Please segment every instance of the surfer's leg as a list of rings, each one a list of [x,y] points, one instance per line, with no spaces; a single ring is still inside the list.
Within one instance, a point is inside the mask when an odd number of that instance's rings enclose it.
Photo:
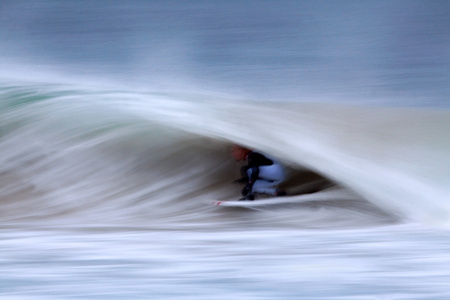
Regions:
[[[283,169],[282,166],[281,166],[277,164],[273,164],[275,165],[265,166],[260,166],[258,169],[258,179],[262,179],[264,180],[273,182],[275,186],[276,185],[282,182],[285,178],[285,174]],[[253,168],[248,168],[247,173],[248,178],[252,178]]]
[[[277,189],[273,182],[260,179],[259,179],[255,181],[255,182],[252,189],[253,193],[259,193],[271,195],[275,195],[277,190]]]
[[[276,186],[284,180],[285,176],[283,168],[279,164],[275,164],[270,166],[263,166],[259,167],[259,178],[255,181],[253,185],[252,192],[257,193],[262,193],[272,195],[276,195],[280,191]],[[252,169],[248,169],[248,176],[251,177]]]

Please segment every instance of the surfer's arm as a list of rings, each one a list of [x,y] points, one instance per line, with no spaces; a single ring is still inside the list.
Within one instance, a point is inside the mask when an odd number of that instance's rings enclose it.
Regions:
[[[245,166],[243,166],[240,170],[242,177],[233,181],[233,183],[243,183],[247,184],[249,180],[247,172],[249,168],[249,166],[247,165]]]
[[[259,175],[259,167],[252,167],[250,168],[251,170],[251,175],[248,181],[248,183],[251,187],[252,186],[254,182],[258,179]]]

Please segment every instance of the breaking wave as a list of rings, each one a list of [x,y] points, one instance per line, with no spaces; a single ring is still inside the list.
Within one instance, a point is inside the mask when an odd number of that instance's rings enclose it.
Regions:
[[[230,99],[205,94],[153,93],[122,91],[56,85],[20,84],[3,84],[0,91],[1,136],[0,143],[0,212],[3,226],[16,224],[84,226],[116,226],[176,228],[181,225],[199,228],[206,226],[287,226],[312,228],[374,225],[394,222],[417,221],[435,224],[446,224],[450,218],[448,174],[450,174],[449,147],[450,112],[424,109],[380,108],[374,107],[295,103],[256,102],[249,99]],[[238,198],[240,187],[230,183],[238,174],[236,163],[229,157],[229,146],[234,143],[243,144],[278,157],[289,169],[289,179],[284,185],[292,197],[301,197],[305,193],[327,193],[323,201],[255,211],[250,210],[217,208],[209,205],[212,200],[232,200]]]

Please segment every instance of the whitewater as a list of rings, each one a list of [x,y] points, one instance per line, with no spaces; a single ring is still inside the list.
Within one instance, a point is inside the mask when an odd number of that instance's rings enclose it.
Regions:
[[[0,5],[0,36],[5,42],[0,50],[0,294],[0,300],[66,299],[450,299],[450,179],[450,113],[448,109],[449,47],[448,4],[439,1],[427,4],[417,1],[320,2],[272,1],[226,2],[182,1],[96,4],[82,5],[76,1],[6,1]],[[236,143],[274,156],[286,168],[287,180],[281,185],[291,199],[310,199],[304,202],[246,208],[218,207],[211,203],[239,199],[241,186],[233,183],[242,165],[231,158],[230,148]]]

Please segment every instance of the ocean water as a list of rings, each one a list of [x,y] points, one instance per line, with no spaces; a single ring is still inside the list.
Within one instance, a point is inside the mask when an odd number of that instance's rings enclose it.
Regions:
[[[450,4],[446,1],[47,1],[4,1],[0,1],[0,260],[0,300],[45,299],[450,299],[450,158],[450,84]],[[239,199],[241,186],[232,183],[239,175],[239,164],[231,159],[230,148],[235,142],[277,157],[287,169],[288,179],[282,186],[294,200],[312,193],[314,201],[254,209],[213,207],[212,201]]]

